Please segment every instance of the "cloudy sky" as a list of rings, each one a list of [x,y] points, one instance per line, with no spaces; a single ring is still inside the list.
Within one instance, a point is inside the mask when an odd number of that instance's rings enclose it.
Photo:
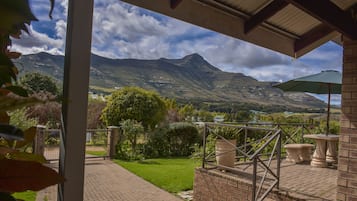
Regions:
[[[127,4],[118,0],[95,0],[93,27],[92,52],[99,55],[111,58],[130,58],[145,59],[172,58],[180,58],[193,53],[197,53],[204,57],[207,61],[224,71],[244,73],[261,81],[284,81],[294,78],[315,73],[329,69],[342,71],[342,48],[331,41],[300,58],[296,59],[220,34],[146,10]],[[44,51],[53,54],[64,54],[65,39],[66,31],[67,0],[57,0],[52,20],[47,17],[50,5],[48,0],[30,0],[32,9],[39,22],[34,22],[30,27],[31,35],[24,34],[21,40],[15,41],[13,49],[28,54]],[[339,97],[334,96],[338,103]]]

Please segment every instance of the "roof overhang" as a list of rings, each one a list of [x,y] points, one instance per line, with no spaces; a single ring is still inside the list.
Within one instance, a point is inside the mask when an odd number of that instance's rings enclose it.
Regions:
[[[288,55],[294,57],[299,57],[325,43],[330,40],[340,41],[342,36],[357,40],[357,23],[353,13],[357,13],[357,0],[333,0],[335,1],[317,0],[310,1],[302,0],[259,0],[254,1],[240,0],[168,0],[164,1],[160,0],[123,0],[123,1],[199,26],[245,41]]]

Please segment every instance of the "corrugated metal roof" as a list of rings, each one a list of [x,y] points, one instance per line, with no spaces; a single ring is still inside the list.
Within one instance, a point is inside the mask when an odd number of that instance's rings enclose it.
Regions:
[[[267,22],[289,32],[297,35],[300,36],[307,32],[313,28],[319,25],[320,23],[318,20],[303,12],[297,8],[291,5],[289,5],[283,9],[267,20]]]
[[[307,32],[311,30],[315,27],[321,24],[321,22],[313,17],[297,8],[292,5],[289,5],[283,9],[270,18],[266,21],[268,25],[272,25],[274,28],[278,28],[286,32],[295,36],[300,36]],[[252,16],[255,14],[267,5],[273,1],[271,0],[210,0],[216,4],[223,5],[239,12]],[[352,6],[357,0],[331,0],[338,6],[344,10]]]
[[[226,5],[230,5],[231,7],[241,11],[248,14],[253,14],[258,10],[266,5],[272,1],[273,0],[217,0],[217,2],[220,2]]]
[[[277,12],[263,22],[256,26],[253,24],[253,29],[246,31],[246,24],[248,20],[266,6],[270,4],[274,0],[182,0],[178,6],[174,8],[170,7],[170,1],[163,1],[167,3],[162,3],[162,0],[153,0],[149,1],[135,0],[123,0],[167,15],[200,26],[243,40],[295,57],[300,56],[322,44],[332,39],[341,34],[341,29],[325,23],[326,26],[330,26],[334,31],[326,31],[326,34],[317,32],[305,47],[296,48],[295,44],[304,34],[308,33],[315,28],[321,28],[322,22],[296,7],[292,4],[288,5]],[[330,0],[343,10],[346,10],[352,6],[357,4],[357,0]],[[318,30],[324,31],[327,28]]]
[[[330,0],[342,9],[345,10],[352,6],[352,5],[356,3],[356,1],[354,0]]]
[[[322,23],[313,17],[297,8],[292,5],[289,5],[283,9],[270,18],[266,21],[269,27],[271,25],[275,29],[277,28],[293,36],[298,37],[309,31],[320,24]],[[211,0],[206,0],[213,2],[218,5],[224,6],[226,8],[228,7],[241,13],[243,13],[248,16],[252,16],[258,12],[267,5],[273,1],[271,0]],[[336,4],[338,3],[341,7],[346,8],[351,6],[355,0],[335,0]]]

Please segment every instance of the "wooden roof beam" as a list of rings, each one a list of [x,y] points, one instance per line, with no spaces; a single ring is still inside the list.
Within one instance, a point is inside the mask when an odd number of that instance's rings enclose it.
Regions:
[[[171,9],[174,9],[180,4],[182,0],[170,0],[170,5]]]
[[[301,38],[295,41],[294,50],[296,52],[298,52],[316,41],[317,41],[322,38],[333,32],[334,30],[328,26],[324,24],[321,24],[308,32],[301,36]]]
[[[244,27],[244,33],[247,34],[259,25],[272,16],[288,5],[288,3],[284,0],[275,0],[269,4],[262,9],[245,22]]]
[[[345,36],[353,40],[357,40],[357,24],[356,20],[352,17],[352,13],[349,11],[345,11],[341,9],[335,4],[328,0],[314,0],[310,1],[304,0],[284,0],[289,3],[290,3],[300,9],[327,25],[331,28],[339,32]]]

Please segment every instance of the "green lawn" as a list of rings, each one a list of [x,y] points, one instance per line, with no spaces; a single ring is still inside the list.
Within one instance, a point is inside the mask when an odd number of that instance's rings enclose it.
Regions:
[[[106,151],[96,151],[86,150],[86,154],[88,154],[96,156],[106,156]]]
[[[192,189],[193,188],[193,184],[194,168],[199,166],[199,162],[192,159],[182,158],[171,158],[169,159],[151,159],[140,161],[127,161],[115,160],[115,162],[130,171],[146,180],[163,189],[169,192],[174,193]]]
[[[36,192],[32,191],[26,191],[24,192],[18,193],[14,193],[13,196],[18,199],[21,199],[25,201],[35,201],[36,199]]]

